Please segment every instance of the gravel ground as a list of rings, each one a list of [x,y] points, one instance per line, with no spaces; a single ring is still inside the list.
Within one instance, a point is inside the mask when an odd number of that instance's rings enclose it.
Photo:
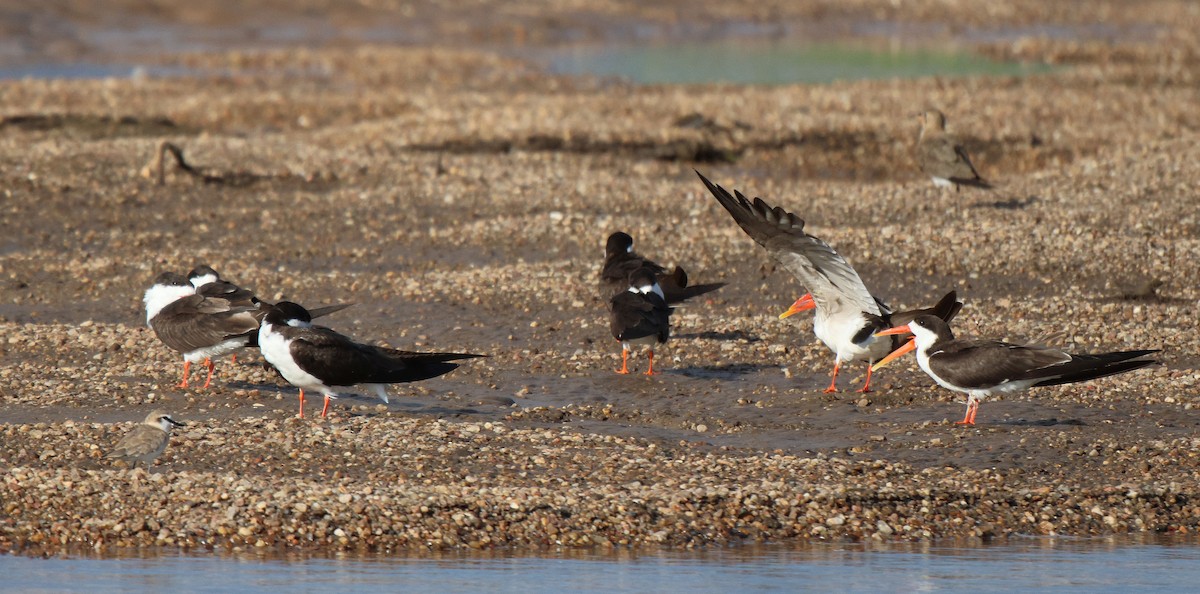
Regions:
[[[386,550],[407,548],[698,545],[744,540],[993,538],[1011,534],[1188,533],[1200,529],[1198,427],[1200,222],[1197,216],[1200,18],[1191,2],[1127,3],[903,3],[863,2],[778,7],[770,18],[748,3],[722,3],[696,12],[689,27],[730,21],[935,23],[948,32],[1052,22],[1101,34],[978,42],[983,53],[1065,65],[1052,73],[1026,78],[929,79],[770,87],[636,87],[616,81],[558,79],[487,45],[519,35],[542,41],[593,16],[681,27],[668,9],[653,14],[619,5],[554,6],[561,21],[500,10],[493,30],[466,24],[445,34],[476,45],[340,46],[189,54],[161,60],[221,74],[191,78],[4,82],[0,126],[3,237],[0,248],[0,551],[158,546]],[[1051,340],[1080,350],[1162,348],[1161,366],[1083,385],[1044,389],[983,403],[976,428],[955,427],[963,405],[907,363],[879,374],[876,393],[823,395],[833,357],[811,334],[811,320],[776,319],[803,289],[735,226],[692,171],[789,208],[851,260],[873,291],[898,307],[924,306],[954,287],[968,302],[955,324],[960,335]],[[185,271],[204,261],[268,299],[357,304],[321,321],[349,335],[401,348],[488,353],[445,377],[393,389],[389,406],[364,396],[337,400],[329,419],[295,419],[296,397],[253,353],[219,363],[213,389],[177,390],[179,358],[155,340],[141,313],[141,294],[161,270]],[[686,267],[695,281],[730,285],[678,310],[659,376],[618,376],[619,354],[594,286],[607,234],[627,230],[647,256]],[[919,110],[939,106],[996,191],[943,192],[922,179],[911,156]],[[102,460],[105,452],[153,407],[186,422],[150,474]],[[179,146],[206,178],[168,165],[161,185],[152,164],[163,141]],[[857,388],[865,368],[856,364],[842,376],[843,389]],[[197,7],[191,21],[221,21]],[[86,8],[58,7],[81,22]],[[414,23],[435,10],[417,4]]]

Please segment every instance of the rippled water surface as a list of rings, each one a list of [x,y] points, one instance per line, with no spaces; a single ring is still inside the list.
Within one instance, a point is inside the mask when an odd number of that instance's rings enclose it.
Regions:
[[[428,554],[420,556],[341,556],[326,558],[215,553],[196,555],[141,550],[138,557],[108,558],[65,556],[42,559],[16,555],[0,556],[0,590],[27,592],[74,591],[105,592],[146,591],[182,592],[263,589],[314,592],[438,591],[539,592],[761,592],[784,591],[911,592],[934,591],[1008,592],[1048,591],[1067,592],[1193,591],[1200,582],[1200,542],[1165,539],[1126,539],[1016,538],[1000,544],[972,546],[928,544],[873,545],[820,543],[797,548],[778,546],[737,546],[690,551],[620,552],[612,553],[564,551],[532,557],[501,552]]]

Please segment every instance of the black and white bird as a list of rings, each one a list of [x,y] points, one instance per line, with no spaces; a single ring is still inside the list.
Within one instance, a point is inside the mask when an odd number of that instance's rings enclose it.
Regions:
[[[882,336],[912,333],[912,339],[873,366],[877,369],[915,349],[919,367],[937,383],[945,388],[967,394],[966,416],[958,424],[974,425],[980,400],[990,396],[1018,392],[1037,386],[1050,386],[1080,382],[1117,374],[1156,364],[1156,360],[1141,358],[1160,351],[1148,349],[1092,354],[1072,354],[1050,347],[1014,344],[991,340],[974,340],[956,339],[948,324],[936,316],[922,315],[905,324],[877,333]]]
[[[632,272],[626,282],[626,290],[612,297],[610,301],[610,327],[612,334],[622,345],[622,367],[617,373],[629,374],[627,363],[632,346],[646,346],[649,365],[645,375],[654,375],[654,347],[667,343],[670,332],[670,318],[673,308],[669,306],[657,281],[654,269],[650,267],[643,267]]]
[[[139,462],[146,464],[147,470],[150,466],[166,449],[172,428],[185,426],[180,422],[176,421],[163,410],[155,410],[148,414],[144,421],[135,427],[119,441],[113,449],[105,457],[109,459],[119,459],[133,465]]]
[[[225,299],[235,306],[250,307],[257,308],[260,301],[251,290],[243,288],[222,278],[216,270],[204,263],[193,268],[188,275],[189,282],[195,289],[197,294],[207,297],[215,297]]]
[[[681,267],[677,266],[671,271],[633,251],[633,238],[625,232],[618,231],[611,234],[606,241],[605,258],[599,277],[599,290],[601,298],[606,301],[628,290],[630,275],[642,268],[649,268],[660,286],[667,304],[677,304],[683,301],[721,288],[726,283],[714,283],[689,286],[687,272]]]
[[[826,393],[837,392],[836,381],[841,364],[864,360],[870,363],[881,359],[899,345],[898,341],[876,338],[876,332],[893,326],[896,320],[926,312],[931,312],[946,319],[952,319],[962,307],[954,291],[949,292],[934,306],[927,309],[896,313],[869,291],[861,278],[846,260],[824,241],[805,232],[803,219],[779,207],[773,207],[758,197],[751,201],[738,191],[733,195],[697,172],[704,184],[746,233],[799,280],[810,291],[780,317],[787,317],[799,311],[815,308],[814,333],[835,355],[835,364]],[[869,366],[862,392],[870,391],[871,370]]]
[[[196,289],[197,294],[209,297],[225,299],[235,306],[250,307],[256,308],[255,317],[260,320],[266,315],[266,306],[272,305],[260,299],[253,291],[241,287],[225,279],[214,269],[210,266],[202,264],[196,266],[189,272],[188,280]],[[350,307],[353,303],[347,303],[316,307],[308,310],[311,316],[315,319]]]
[[[453,361],[486,356],[477,354],[437,352],[413,352],[359,343],[328,328],[312,325],[312,316],[305,308],[292,302],[282,301],[268,308],[259,331],[259,345],[263,356],[290,383],[300,389],[300,417],[304,416],[305,390],[324,394],[324,403],[321,415],[326,416],[330,401],[338,396],[337,388],[348,387],[360,384],[374,392],[384,403],[389,402],[385,384],[424,380],[445,374],[458,367]]]
[[[224,280],[210,267],[201,264],[186,277],[169,271],[160,274],[144,296],[148,324],[163,343],[184,356],[183,380],[176,387],[188,389],[191,363],[203,361],[208,371],[203,388],[210,387],[215,367],[213,360],[228,355],[236,356],[238,349],[257,346],[258,328],[269,304],[258,299],[252,292]],[[313,309],[310,313],[313,317],[320,317],[346,308],[352,304],[338,304]]]
[[[189,387],[189,374],[192,363],[203,361],[208,370],[203,389],[210,386],[215,366],[212,359],[232,354],[242,348],[252,345],[256,338],[259,322],[255,315],[257,308],[253,306],[238,306],[223,298],[201,296],[185,276],[173,272],[164,272],[157,277],[144,296],[148,324],[163,344],[184,355],[183,381],[176,387],[185,388]]]

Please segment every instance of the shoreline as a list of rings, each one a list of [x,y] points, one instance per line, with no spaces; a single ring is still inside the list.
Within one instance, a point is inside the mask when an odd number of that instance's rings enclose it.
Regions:
[[[1196,15],[1187,2],[1165,2],[1160,15],[1143,15],[1134,3],[1101,3],[1118,25],[1154,27],[1151,40],[1024,40],[988,49],[1006,57],[1070,64],[1070,69],[1024,78],[939,78],[762,87],[660,86],[551,76],[480,47],[513,33],[502,26],[468,48],[356,46],[193,54],[171,59],[231,73],[209,79],[3,80],[0,220],[10,232],[0,254],[0,551],[53,552],[64,546],[349,550],[693,547],[734,542],[994,540],[1011,535],[1193,534],[1200,526],[1200,418],[1200,341],[1193,322],[1200,317],[1200,221],[1194,211],[1200,172]],[[1053,336],[1075,350],[1162,348],[1160,366],[1082,385],[1043,389],[982,403],[977,428],[955,428],[963,404],[906,363],[888,366],[871,395],[856,394],[864,368],[844,369],[837,396],[821,394],[833,356],[812,337],[811,320],[776,317],[803,289],[731,222],[692,172],[799,213],[896,309],[920,305],[952,288],[967,300],[954,328],[970,335],[1022,340]],[[336,401],[330,421],[294,419],[297,396],[252,354],[219,363],[212,390],[175,390],[180,361],[145,326],[140,297],[159,271],[188,269],[202,261],[273,302],[356,303],[326,324],[355,338],[405,349],[488,353],[443,378],[391,388],[391,404],[353,395]],[[677,311],[659,377],[616,376],[620,359],[594,288],[605,236],[618,228],[632,233],[639,251],[666,265],[684,265],[693,281],[729,285]],[[996,192],[940,193],[914,167],[912,111],[930,103],[941,106]],[[120,436],[155,407],[185,421],[149,477],[99,460]],[[944,14],[922,1],[900,20],[972,27],[987,3],[967,2]],[[150,166],[163,141],[178,146],[207,179],[168,166],[162,184]],[[707,18],[762,20],[752,3],[705,6]],[[844,10],[857,15],[893,14],[889,3],[864,1]],[[1128,289],[1157,279],[1163,285],[1136,299]],[[1040,16],[995,15],[995,27]]]

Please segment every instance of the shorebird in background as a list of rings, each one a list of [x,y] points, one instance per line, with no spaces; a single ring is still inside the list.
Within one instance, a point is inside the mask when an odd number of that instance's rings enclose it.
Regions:
[[[920,169],[930,177],[936,186],[943,187],[954,187],[956,192],[961,185],[989,189],[993,186],[982,178],[976,170],[966,152],[956,139],[947,133],[945,116],[940,110],[930,109],[919,115],[922,127],[916,144],[915,155]]]
[[[172,427],[183,427],[183,423],[175,421],[170,415],[161,410],[153,410],[142,423],[136,426],[118,442],[116,446],[105,457],[109,459],[120,459],[133,466],[139,462],[145,463],[148,471],[150,466],[166,449]]]
[[[618,231],[611,234],[606,241],[605,258],[600,274],[599,289],[602,299],[607,301],[628,290],[630,275],[642,268],[650,268],[668,304],[677,304],[687,299],[713,291],[725,286],[725,282],[689,286],[686,271],[677,265],[669,274],[664,267],[640,255],[633,251],[633,238],[626,233]]]
[[[647,347],[648,365],[645,375],[654,375],[654,349],[656,345],[665,344],[669,337],[671,308],[664,297],[662,289],[657,282],[654,270],[650,267],[643,267],[633,272],[626,281],[627,289],[616,295],[610,300],[610,327],[612,334],[622,345],[622,366],[618,373],[629,374],[627,363],[631,346],[639,345]]]
[[[893,340],[881,340],[875,337],[876,332],[891,327],[893,316],[914,316],[927,311],[951,320],[962,307],[953,291],[947,294],[932,308],[896,314],[871,294],[860,277],[846,260],[822,240],[805,232],[803,219],[779,207],[773,207],[758,197],[752,202],[739,192],[732,195],[697,172],[708,189],[747,234],[762,246],[809,290],[809,294],[799,299],[781,318],[808,309],[815,309],[814,333],[836,356],[831,382],[825,393],[837,392],[836,381],[841,364],[862,360],[873,362],[881,359],[899,345]],[[870,390],[871,368],[868,368],[867,378],[861,391],[865,392]]]
[[[411,352],[359,343],[328,328],[311,325],[311,314],[298,304],[284,301],[269,307],[259,330],[259,344],[263,357],[278,370],[285,379],[300,390],[300,417],[304,416],[305,389],[325,395],[321,416],[326,416],[331,399],[337,399],[335,388],[362,384],[373,391],[385,404],[389,400],[384,384],[418,381],[442,375],[458,367],[453,361],[485,356],[476,354],[437,352]]]
[[[906,324],[877,333],[882,336],[912,333],[912,339],[873,366],[877,369],[915,349],[919,367],[937,383],[945,388],[967,394],[966,416],[956,424],[974,425],[980,400],[989,396],[1023,391],[1031,387],[1056,385],[1080,382],[1125,372],[1158,363],[1154,360],[1141,358],[1159,350],[1137,350],[1092,354],[1071,354],[1058,349],[1032,345],[1021,345],[989,340],[972,340],[956,339],[948,324],[937,316],[921,315]]]

